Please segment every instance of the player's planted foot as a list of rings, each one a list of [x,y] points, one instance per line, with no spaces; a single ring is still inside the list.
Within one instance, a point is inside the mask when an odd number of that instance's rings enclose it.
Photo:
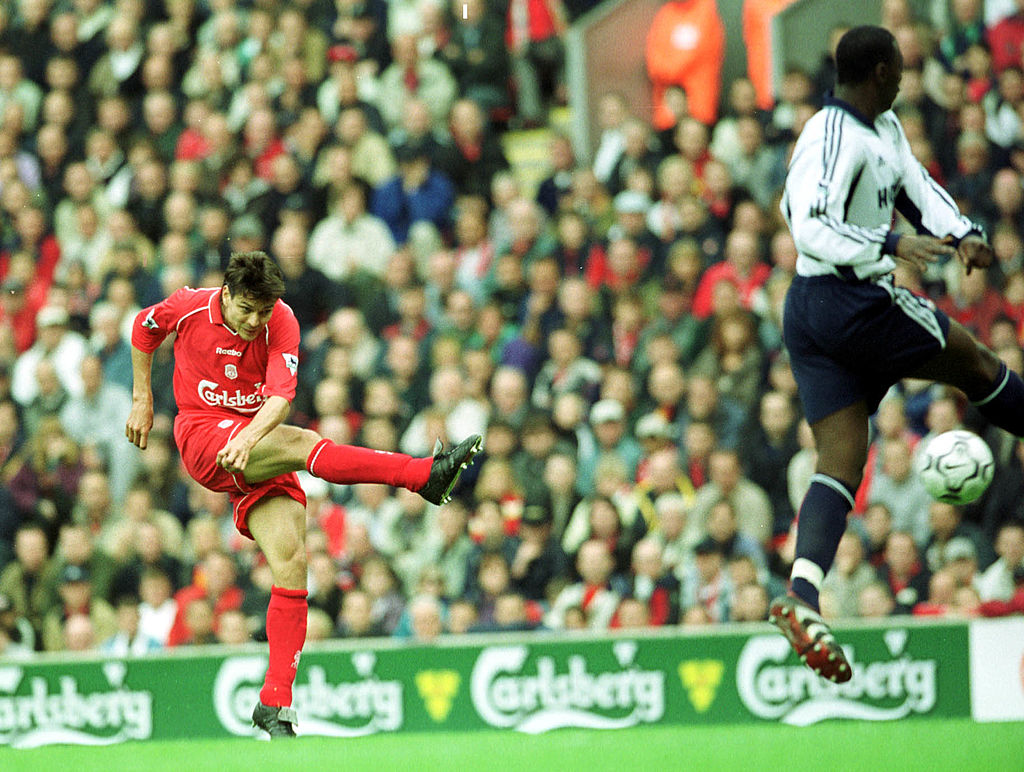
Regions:
[[[255,727],[262,729],[268,733],[272,739],[280,737],[296,737],[294,727],[297,723],[297,713],[293,708],[269,706],[259,702],[252,713],[252,722]]]
[[[803,663],[819,675],[836,683],[847,682],[852,676],[852,669],[842,649],[834,637],[829,626],[816,611],[798,598],[784,596],[773,600],[769,612],[769,621],[777,627],[787,639]]]
[[[451,494],[463,470],[469,466],[482,447],[482,436],[473,434],[447,451],[442,451],[440,440],[436,444],[433,455],[434,459],[431,466],[427,483],[417,492],[431,504],[439,505],[447,503],[451,499]]]

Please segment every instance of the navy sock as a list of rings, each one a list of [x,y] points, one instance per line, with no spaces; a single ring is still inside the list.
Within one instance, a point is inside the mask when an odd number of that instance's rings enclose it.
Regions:
[[[791,575],[791,592],[816,610],[819,608],[819,591],[821,583],[833,562],[839,542],[846,528],[847,516],[854,506],[854,492],[845,484],[827,475],[816,473],[811,477],[811,483],[799,510],[795,557]]]
[[[989,394],[972,403],[984,417],[994,424],[1018,437],[1024,437],[1024,382],[1019,375],[1007,368],[1005,364],[1001,364],[999,373]]]

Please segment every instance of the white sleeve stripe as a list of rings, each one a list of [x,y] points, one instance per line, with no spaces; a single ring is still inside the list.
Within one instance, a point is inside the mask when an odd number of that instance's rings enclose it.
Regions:
[[[827,208],[827,198],[829,190],[829,185],[832,180],[838,159],[839,139],[841,135],[841,131],[837,134],[835,127],[836,122],[841,120],[841,110],[832,110],[826,120],[823,144],[822,177],[818,185],[818,195],[817,208],[824,212]]]
[[[830,127],[835,117],[834,112],[828,115],[826,119],[822,147],[822,181],[828,180],[829,158],[831,154],[831,134]]]
[[[830,134],[834,135],[830,138],[832,144],[831,157],[830,161],[826,170],[826,182],[831,184],[838,162],[840,149],[842,140],[844,117],[843,111],[835,110],[836,118],[832,121]]]
[[[881,226],[873,229],[852,225],[842,221],[826,213],[821,213],[816,216],[831,229],[861,243],[883,243],[889,228]]]

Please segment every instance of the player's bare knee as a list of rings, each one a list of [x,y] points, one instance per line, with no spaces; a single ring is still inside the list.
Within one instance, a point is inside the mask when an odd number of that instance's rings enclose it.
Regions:
[[[279,546],[267,555],[274,581],[276,585],[293,589],[297,589],[305,586],[307,571],[305,547],[297,542]]]
[[[321,438],[319,434],[312,430],[293,427],[294,431],[290,431],[286,443],[289,454],[300,460],[304,464],[310,453]]]

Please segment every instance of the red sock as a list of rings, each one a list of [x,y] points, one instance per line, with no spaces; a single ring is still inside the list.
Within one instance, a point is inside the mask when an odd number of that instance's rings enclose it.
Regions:
[[[306,462],[306,469],[312,474],[329,482],[340,484],[377,483],[406,488],[416,492],[426,484],[433,458],[415,458],[404,454],[381,451],[355,446],[337,444],[327,439],[323,439],[315,445]]]
[[[307,591],[273,586],[268,607],[266,629],[269,647],[269,663],[263,687],[260,692],[260,701],[267,706],[288,707],[292,701],[292,685],[295,679],[299,657],[305,641],[307,621]]]

